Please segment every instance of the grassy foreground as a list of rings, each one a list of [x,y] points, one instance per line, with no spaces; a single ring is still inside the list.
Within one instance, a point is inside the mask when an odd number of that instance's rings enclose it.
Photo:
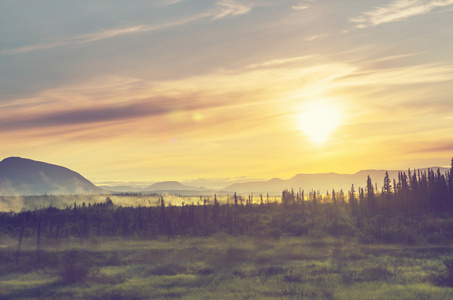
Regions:
[[[25,241],[16,266],[16,246],[12,240],[4,239],[0,240],[0,299],[147,299],[172,298],[195,299],[363,299],[453,299],[452,275],[448,268],[448,257],[453,256],[453,248],[449,246],[362,245],[352,240],[339,240],[331,238],[283,237],[279,239],[256,238],[243,236],[237,237],[224,234],[209,237],[161,239],[143,241],[119,239],[109,240],[92,240],[82,243],[77,240],[69,240],[54,244],[43,245],[38,259],[36,249]]]

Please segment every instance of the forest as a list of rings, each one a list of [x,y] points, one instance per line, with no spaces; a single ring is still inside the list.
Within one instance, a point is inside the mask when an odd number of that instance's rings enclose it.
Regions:
[[[425,173],[416,170],[399,173],[398,180],[390,179],[387,172],[383,180],[382,190],[368,177],[365,188],[360,188],[356,191],[354,186],[347,192],[333,190],[324,194],[312,190],[307,193],[303,190],[283,190],[280,198],[267,195],[233,195],[219,200],[216,195],[211,199],[201,197],[195,202],[174,205],[165,201],[164,196],[159,196],[157,204],[149,206],[122,206],[113,202],[109,197],[98,203],[76,203],[63,209],[52,207],[30,211],[0,212],[0,228],[3,234],[12,235],[25,234],[29,237],[39,235],[39,239],[57,240],[61,238],[76,237],[82,239],[93,237],[128,237],[153,238],[157,236],[206,236],[221,232],[233,235],[244,235],[277,237],[281,234],[300,236],[313,231],[332,236],[355,236],[363,241],[394,242],[403,240],[409,243],[419,241],[436,242],[449,241],[453,232],[453,225],[446,221],[451,215],[453,207],[453,166],[449,173],[445,174],[429,169]]]
[[[154,205],[122,206],[109,198],[97,203],[75,203],[61,210],[52,206],[40,209],[0,213],[0,235],[2,239],[0,250],[0,285],[6,298],[39,297],[42,289],[46,297],[65,298],[63,290],[70,286],[67,298],[119,299],[143,299],[175,297],[191,298],[202,289],[207,298],[217,298],[213,288],[223,280],[227,286],[239,281],[259,281],[265,291],[230,290],[224,298],[249,297],[267,298],[284,297],[340,299],[355,298],[360,289],[369,289],[369,284],[405,285],[413,290],[412,284],[425,284],[420,294],[431,297],[434,293],[425,287],[437,287],[438,299],[451,297],[453,282],[453,251],[451,247],[453,236],[453,158],[452,167],[446,175],[437,170],[400,172],[397,179],[391,180],[386,172],[381,188],[368,177],[365,188],[352,188],[348,191],[327,191],[324,195],[318,191],[283,190],[280,198],[267,195],[241,195],[201,197],[196,201],[174,205],[162,195]],[[35,288],[15,287],[9,283],[10,276],[35,278],[39,274],[49,281],[43,286],[35,282]],[[154,288],[134,292],[127,277],[148,278]],[[404,268],[415,268],[418,262],[425,267],[419,275],[402,274]],[[146,271],[131,271],[136,265],[147,266]],[[334,276],[334,286],[329,286],[325,281]],[[383,294],[369,294],[369,299],[380,298]],[[187,284],[179,277],[187,275],[191,278]],[[168,287],[162,279],[176,282]],[[276,286],[268,289],[269,279]],[[388,296],[398,298],[393,290]],[[312,267],[322,273],[312,273]]]

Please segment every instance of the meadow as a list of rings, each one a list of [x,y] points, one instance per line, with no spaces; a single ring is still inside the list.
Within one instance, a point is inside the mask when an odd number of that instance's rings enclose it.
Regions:
[[[453,299],[453,268],[449,257],[453,257],[453,248],[449,245],[360,244],[356,239],[324,237],[302,237],[282,236],[277,239],[261,237],[236,236],[221,233],[208,237],[161,237],[151,240],[117,238],[80,240],[69,239],[43,245],[40,254],[40,263],[36,265],[36,251],[33,240],[24,239],[19,263],[15,265],[17,241],[6,238],[1,239],[0,299],[164,299],[171,298],[194,299],[420,299]]]

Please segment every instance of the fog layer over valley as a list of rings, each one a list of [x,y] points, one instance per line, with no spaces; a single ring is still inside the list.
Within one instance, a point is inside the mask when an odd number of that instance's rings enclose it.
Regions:
[[[117,182],[109,186],[107,181],[102,187],[98,187],[76,172],[60,166],[17,157],[9,157],[0,162],[0,211],[19,211],[23,209],[30,210],[44,208],[50,206],[61,208],[83,203],[90,204],[102,202],[109,196],[115,204],[125,206],[157,206],[161,195],[165,198],[166,202],[173,205],[192,204],[202,204],[205,198],[209,204],[213,201],[215,194],[220,203],[232,202],[235,193],[242,199],[250,197],[252,202],[259,203],[262,197],[280,198],[283,190],[287,189],[299,192],[303,191],[308,195],[312,190],[319,195],[326,195],[334,190],[342,191],[346,194],[353,184],[356,188],[364,187],[367,182],[367,176],[371,178],[377,191],[382,189],[386,170],[363,170],[353,174],[322,173],[318,174],[299,174],[287,180],[278,178],[245,182],[245,178],[231,180],[225,179],[218,179],[211,182],[215,185],[225,184],[224,188],[206,188],[202,186],[194,186],[193,184],[210,183],[209,179],[194,180],[187,183],[182,183],[175,181],[166,181],[149,184],[145,182],[122,184]],[[394,171],[388,171],[390,181],[398,179],[400,173],[412,171]],[[444,175],[449,169],[435,167],[431,170],[437,170]],[[429,169],[420,169],[411,173],[424,173]]]

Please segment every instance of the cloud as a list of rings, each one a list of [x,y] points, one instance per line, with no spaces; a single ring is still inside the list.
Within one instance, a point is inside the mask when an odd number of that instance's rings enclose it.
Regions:
[[[0,51],[0,54],[9,55],[19,54],[29,52],[41,50],[45,50],[65,45],[68,43],[64,41],[59,41],[61,42],[46,43],[38,44],[27,46],[19,47],[17,48]]]
[[[0,54],[7,55],[11,55],[40,50],[45,50],[68,45],[81,44],[85,44],[112,38],[129,35],[162,30],[187,24],[204,18],[210,17],[214,14],[207,12],[206,13],[202,13],[178,20],[155,25],[141,25],[112,29],[102,29],[99,31],[87,34],[74,36],[53,42],[43,43],[15,48],[1,51]]]
[[[220,132],[239,135],[243,132],[253,131],[254,127],[266,126],[268,119],[283,113],[268,108],[276,101],[283,101],[289,88],[301,88],[300,80],[317,81],[325,75],[324,71],[332,70],[341,66],[305,68],[300,69],[284,67],[285,63],[302,61],[302,58],[277,60],[261,64],[257,63],[253,68],[240,70],[223,70],[201,76],[187,77],[180,80],[158,81],[147,81],[135,79],[115,77],[99,79],[93,78],[81,84],[44,91],[33,97],[11,101],[4,108],[4,113],[0,118],[0,126],[2,133],[11,136],[14,132],[29,133],[34,136],[45,133],[50,136],[61,134],[67,136],[76,135],[90,127],[99,128],[99,132],[109,132],[114,128],[114,135],[123,132],[131,132],[129,128],[134,128],[133,133],[142,134],[145,127],[148,133],[163,133],[177,129],[180,134],[191,134],[193,128],[195,136],[201,132],[216,135]],[[256,116],[251,119],[248,112],[252,109],[256,112]],[[143,122],[156,125],[150,128],[141,126]]]
[[[163,1],[165,2],[161,5],[164,6],[169,6],[182,2],[187,0],[166,0],[168,1]]]
[[[253,5],[249,3],[247,4],[232,0],[223,0],[217,3],[217,5],[221,7],[221,9],[213,18],[213,20],[224,18],[228,16],[236,16],[246,14],[250,12],[253,7]]]
[[[90,175],[99,178],[119,174],[124,178],[149,178],[149,168],[164,178],[174,171],[180,176],[216,176],[221,173],[229,177],[245,169],[258,170],[248,177],[265,172],[263,165],[276,165],[291,169],[290,165],[302,152],[309,162],[320,157],[308,146],[304,136],[296,129],[296,119],[303,103],[328,98],[345,111],[344,116],[346,121],[331,138],[338,155],[347,160],[346,149],[356,148],[354,154],[364,159],[377,151],[390,152],[381,144],[388,140],[394,140],[397,147],[402,139],[422,139],[431,140],[432,130],[441,126],[445,132],[451,127],[451,119],[438,124],[439,112],[413,107],[414,100],[431,99],[425,103],[430,106],[438,104],[435,94],[422,94],[423,87],[433,92],[433,83],[453,81],[453,66],[434,64],[384,69],[367,69],[356,62],[321,62],[321,57],[308,58],[295,56],[257,62],[247,67],[225,70],[218,70],[196,76],[186,76],[179,79],[157,81],[117,76],[98,78],[88,78],[83,82],[45,91],[30,98],[11,101],[0,116],[0,140],[9,141],[1,148],[4,155],[33,156],[43,160],[53,157],[73,157],[88,170],[98,167],[107,175]],[[212,164],[221,172],[212,173]],[[266,163],[269,157],[273,159],[272,163]],[[449,135],[442,133],[437,139]],[[193,118],[197,113],[203,118]],[[286,157],[279,162],[279,156]],[[444,109],[443,114],[451,115]]]
[[[304,41],[312,41],[317,39],[322,38],[329,36],[330,35],[324,34],[320,34],[318,35],[311,36],[309,37],[304,39]]]
[[[292,10],[304,10],[311,7],[314,0],[301,0],[303,1],[299,1],[299,3],[291,7]]]
[[[5,55],[14,55],[28,52],[51,49],[68,45],[81,44],[86,44],[108,39],[120,37],[135,34],[157,31],[180,26],[205,18],[211,18],[214,20],[246,14],[250,12],[254,5],[250,3],[243,3],[232,0],[224,0],[217,3],[220,9],[213,9],[177,20],[155,25],[148,25],[144,24],[119,28],[109,29],[101,29],[95,32],[73,36],[54,41],[24,46],[0,51],[0,54]],[[165,5],[170,5],[178,3],[185,0],[166,1]]]
[[[424,52],[418,52],[414,53],[411,53],[396,55],[385,56],[374,59],[368,60],[370,62],[375,62],[373,63],[379,62],[383,62],[387,61],[396,60],[404,58],[407,58],[420,55],[426,53]]]
[[[141,104],[130,104],[126,106],[112,106],[114,105],[80,108],[82,109],[58,110],[59,109],[45,113],[39,113],[35,115],[25,116],[19,120],[12,118],[6,118],[0,121],[0,126],[5,130],[9,129],[9,130],[29,128],[44,128],[54,126],[58,126],[84,124],[92,124],[102,122],[106,122],[139,117],[145,115],[159,114],[165,111],[164,109],[158,106],[154,106]]]
[[[283,59],[278,59],[251,64],[247,66],[246,65],[246,69],[253,69],[270,67],[281,66],[287,64],[309,59],[312,56],[303,56],[299,57],[295,57]]]
[[[324,95],[330,91],[337,94],[365,87],[367,91],[377,88],[389,89],[393,86],[453,81],[453,66],[435,65],[435,64],[376,70],[364,70],[351,64],[339,63],[313,64],[308,56],[277,59],[253,64],[238,70],[221,70],[209,74],[165,81],[150,81],[121,77],[93,78],[81,84],[45,91],[28,99],[15,100],[3,106],[4,113],[0,118],[0,127],[4,133],[8,132],[27,131],[42,134],[43,129],[58,134],[73,135],[95,125],[103,126],[101,131],[109,132],[114,127],[116,133],[130,132],[130,127],[134,128],[134,132],[139,132],[143,122],[157,125],[156,129],[148,128],[148,132],[161,132],[179,130],[180,134],[203,131],[209,135],[227,131],[234,135],[249,131],[256,126],[266,126],[273,123],[272,119],[293,113],[293,107],[302,101]],[[256,117],[250,118],[251,109]],[[411,97],[409,92],[404,98]],[[243,127],[245,121],[248,125]]]
[[[373,10],[363,12],[360,16],[350,19],[349,21],[357,24],[356,28],[362,29],[363,28],[372,27],[387,23],[403,21],[415,16],[426,14],[439,7],[443,7],[453,5],[453,0],[395,0],[388,5],[383,7],[378,7]]]
[[[335,84],[339,86],[367,86],[371,87],[374,85],[384,85],[387,87],[401,85],[419,84],[441,82],[449,81],[453,80],[453,65],[424,64],[426,65],[416,65],[409,67],[394,68],[369,71],[359,71],[352,73],[337,80]]]
[[[451,153],[453,152],[453,142],[451,141],[448,142],[442,141],[437,142],[434,146],[426,147],[420,147],[420,144],[415,145],[419,147],[411,151],[411,153]]]

